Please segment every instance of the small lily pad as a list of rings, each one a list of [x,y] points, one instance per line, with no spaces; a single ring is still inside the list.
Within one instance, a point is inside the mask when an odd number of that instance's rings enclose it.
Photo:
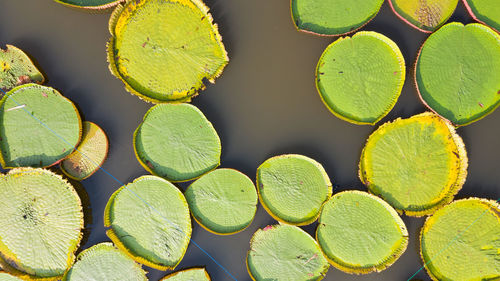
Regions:
[[[314,222],[318,217],[322,205],[332,195],[332,185],[329,178],[321,164],[314,160],[305,156],[292,154],[287,154],[270,158],[260,165],[257,170],[257,186],[261,203],[271,216],[280,222],[297,225],[305,225]]]
[[[423,45],[417,59],[415,73],[415,79],[419,96],[427,107],[458,126],[466,125],[482,118],[494,111],[500,104],[500,80],[497,75],[500,71],[500,35],[488,27],[480,24],[465,24],[453,22],[444,26],[430,36]]]
[[[162,104],[152,107],[146,114],[143,121],[134,133],[134,147],[137,158],[143,167],[152,174],[160,176],[174,182],[193,180],[216,168],[220,164],[221,148],[220,140],[217,133],[212,125],[198,108],[189,104]]]
[[[146,272],[133,260],[123,252],[114,247],[112,243],[100,243],[89,248],[83,251],[79,254],[75,263],[65,275],[63,279],[65,281],[85,281],[89,280],[124,281],[147,281]]]
[[[208,9],[201,0],[140,0],[130,1],[117,7],[110,20],[110,29],[112,36],[108,45],[108,59],[112,73],[125,83],[127,90],[147,101],[158,103],[162,102],[183,101],[188,101],[201,90],[205,88],[204,78],[213,83],[215,79],[220,75],[229,60],[217,28],[213,21]]]
[[[0,161],[3,168],[24,167],[28,166],[37,167],[46,167],[56,164],[71,153],[80,140],[81,128],[81,121],[78,111],[73,103],[52,88],[34,84],[27,84],[14,88],[4,96],[0,102],[0,142],[1,156]]]
[[[308,234],[298,227],[289,225],[274,225],[257,230],[250,241],[250,249],[247,255],[247,267],[252,280],[260,281],[269,280],[284,281],[288,280],[301,281],[306,281],[321,280],[329,269],[329,265],[315,240]]]
[[[0,281],[20,281],[23,280],[17,277],[4,272],[0,272]]]
[[[463,0],[464,3],[468,11],[475,20],[480,22],[489,26],[498,32],[500,32],[500,6],[497,0]]]
[[[411,216],[419,216],[431,214],[437,209],[449,203],[457,192],[461,189],[467,174],[468,159],[463,142],[452,126],[437,115],[428,112],[405,119],[396,119],[395,121],[386,123],[379,127],[368,139],[361,155],[359,175],[362,181],[372,193],[381,197],[399,211]]]
[[[54,1],[67,6],[74,8],[80,8],[85,10],[96,11],[106,11],[116,6],[120,3],[127,1],[125,0],[54,0]]]
[[[189,269],[188,269],[172,273],[166,276],[159,281],[209,281],[211,280],[209,275],[207,271],[203,268],[191,268]]]
[[[291,9],[293,22],[298,30],[319,35],[336,36],[350,33],[362,27],[377,15],[383,3],[383,0],[291,0]]]
[[[384,117],[395,105],[401,92],[405,79],[405,61],[398,47],[392,40],[377,32],[358,32],[352,38],[348,37],[340,38],[327,47],[319,61],[316,70],[316,85],[323,101],[333,114],[342,119],[355,124],[374,124]]]
[[[415,28],[423,32],[429,33],[432,32],[444,24],[451,16],[455,10],[459,0],[389,0],[389,5],[396,15],[406,23]]]
[[[317,240],[323,252],[333,266],[347,273],[363,274],[382,271],[390,266],[403,254],[408,244],[408,232],[404,223],[397,213],[389,204],[377,197],[364,192],[351,190],[335,194],[323,207],[320,217],[316,234]]]
[[[245,175],[233,169],[218,169],[204,175],[189,186],[185,193],[186,199],[195,220],[203,227],[209,231],[218,234],[233,234],[243,230],[251,224],[256,212],[258,200],[256,189],[252,181]]]
[[[456,201],[440,209],[427,219],[421,231],[420,239],[421,249],[421,255],[426,269],[433,280],[452,280],[457,281],[480,280],[500,280],[500,205],[496,201],[476,198],[470,198]]]
[[[8,91],[17,86],[32,82],[42,84],[45,80],[42,73],[37,68],[30,59],[23,51],[12,45],[6,45],[6,50],[0,49],[0,87],[4,92]]]
[[[83,216],[80,198],[72,186],[58,175],[47,170],[28,168],[17,168],[0,177],[0,224],[7,227],[0,227],[0,256],[3,262],[3,269],[28,280],[40,278],[50,280],[60,278],[75,260],[74,253],[77,249],[82,238]]]
[[[184,196],[180,190],[168,181],[155,176],[143,176],[138,178],[131,183],[123,186],[114,193],[107,204],[104,217],[104,227],[111,227],[106,233],[116,245],[127,253],[137,262],[156,269],[165,270],[175,268],[182,259],[190,241],[191,233],[191,220],[187,203]]]
[[[106,159],[108,151],[108,140],[106,134],[99,126],[92,122],[84,121],[83,124],[83,128],[82,139],[75,151],[64,160],[62,161],[60,166],[62,171],[70,178],[76,180],[82,180],[88,178],[98,170]]]

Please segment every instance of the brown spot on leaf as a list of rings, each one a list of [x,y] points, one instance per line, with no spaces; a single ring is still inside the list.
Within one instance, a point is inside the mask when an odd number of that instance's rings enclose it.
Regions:
[[[485,106],[483,104],[479,102],[478,105],[482,108]]]
[[[18,77],[17,82],[16,84],[18,85],[27,84],[25,83],[30,83],[31,81],[30,77],[26,75],[22,75]]]
[[[42,92],[42,96],[44,97],[48,97],[48,95],[44,92]]]

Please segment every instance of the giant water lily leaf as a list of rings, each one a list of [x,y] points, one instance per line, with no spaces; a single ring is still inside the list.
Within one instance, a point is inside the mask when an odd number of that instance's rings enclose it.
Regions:
[[[203,268],[191,268],[189,269],[180,271],[172,273],[166,276],[159,281],[209,281],[211,280],[209,275],[205,269]]]
[[[350,33],[360,28],[377,15],[384,0],[291,0],[291,8],[293,21],[298,30],[319,35],[327,35],[332,36]]]
[[[164,270],[175,268],[182,259],[189,243],[191,235],[191,222],[188,205],[183,194],[170,182],[155,176],[143,176],[122,187],[113,194],[106,207],[104,218],[105,227],[111,227],[106,233],[116,245],[138,262],[153,268]]]
[[[401,92],[405,79],[405,61],[397,45],[384,35],[374,32],[358,32],[352,37],[342,37],[326,48],[318,63],[316,70],[316,86],[324,103],[335,115],[344,120],[357,124],[374,124],[384,117],[395,105]]]
[[[382,125],[369,137],[361,155],[359,175],[362,181],[371,192],[381,197],[399,211],[404,212],[410,216],[420,216],[429,214],[451,201],[456,193],[461,189],[467,175],[467,156],[462,139],[456,133],[452,126],[437,115],[430,113],[423,113],[407,119],[399,119]]]
[[[7,45],[5,50],[0,49],[0,89],[5,92],[19,85],[32,82],[40,84],[44,82],[43,74],[38,70],[31,60],[23,51],[12,45]]]
[[[494,29],[498,32],[500,32],[500,6],[497,0],[463,0],[464,3],[468,11],[474,19],[489,26]]]
[[[211,82],[221,74],[229,59],[223,45],[222,40],[207,8],[201,0],[141,0],[137,1],[129,1],[117,7],[110,20],[110,30],[112,35],[108,47],[108,59],[112,73],[124,82],[127,90],[148,101],[154,102],[187,101],[205,87],[203,80],[206,79]]]
[[[455,10],[459,0],[389,0],[388,2],[391,8],[397,16],[403,20],[404,22],[417,29],[424,32],[432,32],[445,23],[451,16]]]
[[[444,26],[430,36],[423,45],[417,59],[415,73],[415,79],[420,97],[427,107],[458,126],[466,125],[482,118],[495,110],[500,104],[500,80],[497,75],[500,71],[500,35],[488,27],[480,24],[471,24],[465,25],[455,22]]]
[[[83,215],[80,198],[72,186],[59,176],[47,170],[28,168],[18,168],[12,170],[6,175],[0,177],[0,225],[0,253],[4,270],[20,275],[22,279],[43,278],[50,280],[59,278],[74,261],[74,253],[78,247],[82,236],[83,220]]]
[[[33,84],[26,84],[15,88],[6,94],[0,102],[0,134],[1,164],[5,168],[32,166],[33,167],[44,167],[54,165],[70,154],[79,142],[81,131],[81,122],[79,114],[74,104],[52,88]]]
[[[433,280],[452,280],[457,281],[480,280],[500,280],[500,206],[496,201],[475,198],[456,201],[444,207],[427,219],[421,231],[420,242],[422,258],[427,271]]]
[[[345,191],[335,195],[324,205],[319,219],[319,223],[316,234],[317,240],[325,255],[333,266],[348,273],[366,273],[382,271],[394,263],[406,249],[408,242],[408,234],[405,224],[394,209],[384,201],[377,197],[364,192],[356,191]]]
[[[124,2],[127,0],[54,0],[54,1],[73,8],[79,8],[91,11],[109,10],[117,5],[122,2]]]

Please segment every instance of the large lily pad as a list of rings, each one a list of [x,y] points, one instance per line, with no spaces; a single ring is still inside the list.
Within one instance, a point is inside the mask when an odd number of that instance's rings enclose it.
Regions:
[[[229,60],[216,25],[212,23],[212,17],[201,0],[140,0],[129,1],[123,5],[119,5],[112,15],[110,22],[110,29],[112,36],[108,45],[108,59],[112,73],[124,82],[128,91],[148,101],[155,102],[188,101],[201,90],[205,88],[204,79],[214,83],[214,79],[220,75]]]
[[[297,281],[306,281],[321,280],[329,269],[329,265],[315,240],[308,234],[298,227],[289,225],[274,225],[257,230],[250,241],[250,249],[247,255],[247,267],[252,280],[261,281],[269,280],[282,281],[292,280]]]
[[[426,269],[433,280],[467,281],[472,280],[500,280],[500,206],[496,201],[474,198],[456,201],[438,211],[432,216],[427,219],[422,229],[420,238],[421,246],[421,255]]]
[[[209,281],[211,280],[209,275],[207,271],[203,268],[191,268],[189,269],[188,269],[172,273],[166,276],[159,281]]]
[[[316,234],[317,240],[323,252],[333,266],[348,273],[363,274],[382,271],[394,263],[406,249],[408,242],[408,234],[405,224],[394,209],[384,201],[377,197],[364,192],[356,191],[347,191],[336,194],[324,205],[319,219],[319,223]]]
[[[220,163],[221,147],[220,140],[214,128],[199,109],[189,104],[163,104],[152,107],[146,114],[143,121],[134,133],[134,147],[137,158],[143,167],[151,173],[175,182],[192,180],[216,168]]]
[[[361,155],[359,175],[362,181],[371,192],[381,197],[399,211],[404,212],[410,216],[420,216],[429,214],[451,201],[456,193],[461,189],[467,175],[467,156],[463,142],[449,123],[432,113],[423,113],[407,119],[399,119],[382,125],[369,137]]]
[[[6,50],[0,49],[0,88],[3,91],[7,91],[17,86],[32,82],[40,84],[44,82],[43,74],[38,70],[31,60],[23,51],[12,45],[6,45]]]
[[[23,279],[43,278],[47,280],[58,279],[74,261],[74,253],[78,247],[82,236],[83,220],[83,215],[80,198],[71,185],[59,176],[47,170],[28,168],[20,168],[12,170],[6,175],[0,177],[0,225],[0,256],[5,270],[19,276]]]
[[[146,272],[133,260],[123,252],[114,247],[112,243],[100,243],[89,248],[83,251],[79,254],[75,263],[65,275],[63,279],[65,281],[86,281],[90,280],[123,281],[147,281]]]
[[[52,88],[33,84],[26,84],[13,89],[4,96],[0,102],[0,143],[1,155],[0,162],[4,168],[23,167],[27,166],[38,167],[46,167],[56,164],[71,153],[80,140],[81,128],[81,122],[79,114],[74,104]]]
[[[107,156],[108,150],[108,140],[106,134],[99,126],[92,122],[84,121],[83,124],[83,128],[82,139],[75,151],[64,160],[62,161],[60,166],[62,171],[69,177],[75,180],[82,180],[88,178],[100,168]]]
[[[281,222],[297,225],[305,225],[314,222],[318,217],[322,204],[332,195],[332,186],[329,178],[321,164],[310,158],[300,155],[291,154],[273,157],[267,160],[258,167],[257,172],[257,186],[260,200],[263,206],[273,218]]]
[[[423,32],[431,33],[446,22],[451,16],[455,10],[459,0],[389,0],[388,2],[391,8],[398,17],[411,26]]]
[[[319,35],[335,36],[349,33],[355,31],[363,26],[376,16],[381,7],[383,0],[291,0],[291,9],[293,22],[298,30]]]
[[[109,200],[105,210],[104,219],[105,227],[111,227],[106,233],[117,246],[131,256],[134,260],[147,266],[161,270],[174,269],[182,259],[190,241],[191,233],[191,222],[188,205],[181,191],[168,181],[155,176],[142,176],[131,183],[118,189]]]
[[[500,6],[497,0],[463,0],[464,3],[468,11],[475,20],[485,24],[496,30],[498,32],[500,32]]]
[[[357,124],[374,124],[384,117],[395,105],[401,92],[405,79],[405,61],[398,47],[392,40],[381,34],[374,32],[358,32],[352,38],[348,37],[340,38],[327,47],[319,61],[316,70],[316,85],[323,101],[333,114],[342,119]]]
[[[189,186],[185,193],[186,199],[195,220],[203,227],[209,231],[218,234],[233,234],[241,231],[250,225],[256,213],[258,198],[254,184],[247,176],[238,171],[231,169],[218,169],[204,175]]]
[[[423,45],[416,62],[415,79],[420,97],[426,106],[438,114],[459,126],[466,125],[482,118],[495,110],[500,104],[500,80],[497,75],[500,71],[500,35],[488,27],[480,24],[471,24],[465,25],[454,22],[444,26],[430,36]]]
[[[120,3],[127,1],[125,0],[54,0],[54,1],[73,8],[79,8],[92,11],[108,10],[114,7]]]

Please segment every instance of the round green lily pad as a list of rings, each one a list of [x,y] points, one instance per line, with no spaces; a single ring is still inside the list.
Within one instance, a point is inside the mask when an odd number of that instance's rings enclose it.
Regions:
[[[274,225],[257,230],[250,241],[250,249],[247,254],[247,269],[253,281],[275,280],[277,281],[286,280],[305,281],[322,280],[329,268],[328,262],[321,252],[321,250],[316,241],[307,233],[298,227],[289,225]]]
[[[106,233],[116,245],[127,253],[137,262],[156,269],[165,270],[175,268],[182,259],[190,241],[191,233],[191,222],[188,205],[182,192],[170,182],[155,176],[142,176],[117,190],[108,201],[104,216],[104,227],[111,227]]]
[[[399,211],[411,216],[420,216],[430,214],[451,201],[456,193],[461,189],[467,174],[468,159],[463,142],[452,126],[435,114],[427,112],[407,119],[396,119],[395,121],[386,123],[379,127],[368,139],[361,155],[359,174],[360,178],[372,193],[381,197]]]
[[[389,0],[388,2],[392,10],[399,18],[412,27],[423,32],[429,33],[432,32],[444,24],[451,16],[455,10],[459,0]]]
[[[110,281],[147,281],[146,272],[133,260],[123,252],[114,247],[112,243],[105,242],[95,245],[83,251],[79,254],[75,263],[65,275],[63,281],[70,281],[105,280]]]
[[[374,124],[384,117],[395,105],[401,92],[405,79],[405,62],[402,54],[398,47],[392,40],[377,32],[358,32],[353,36],[340,38],[327,47],[319,61],[316,70],[316,85],[322,100],[334,115],[349,122],[357,124]]]
[[[397,213],[391,206],[381,199],[368,193],[353,190],[335,194],[323,207],[320,217],[316,234],[317,240],[323,252],[333,266],[348,273],[363,274],[382,271],[394,263],[406,249],[408,242],[408,232],[404,223]]]
[[[127,90],[147,101],[154,102],[188,101],[201,90],[205,88],[204,78],[212,83],[222,72],[229,60],[216,25],[206,7],[201,0],[140,0],[130,1],[117,7],[110,20],[110,29],[112,36],[108,45],[108,59],[112,73],[125,83]]]
[[[23,280],[17,277],[4,272],[0,272],[0,281],[20,281]]]
[[[191,268],[189,269],[188,269],[172,273],[166,276],[159,281],[209,281],[211,280],[209,275],[207,271],[203,268]]]
[[[435,212],[435,214],[427,219],[422,229],[420,238],[421,254],[425,267],[433,280],[452,280],[457,281],[480,280],[500,280],[500,205],[496,201],[476,198],[470,198],[456,201]]]
[[[48,170],[28,168],[17,168],[0,177],[0,225],[5,226],[0,228],[0,256],[3,262],[2,268],[24,279],[39,278],[56,279],[64,274],[74,261],[74,253],[77,249],[82,238],[83,216],[80,198],[72,186],[58,175]]]
[[[6,45],[6,49],[4,50],[0,48],[0,89],[5,92],[19,85],[32,82],[42,84],[45,80],[43,75],[37,68],[30,59],[23,51],[16,47],[11,45]]]
[[[92,11],[97,11],[108,10],[113,8],[117,5],[122,2],[124,2],[127,0],[54,0],[54,1],[73,8],[79,8]]]
[[[106,134],[99,126],[92,122],[84,121],[83,124],[83,128],[82,139],[75,151],[64,160],[62,161],[60,166],[62,171],[69,177],[75,180],[82,180],[88,178],[98,170],[106,159],[108,151],[108,140]]]
[[[489,26],[498,32],[500,32],[500,6],[497,0],[463,0],[464,3],[467,9],[470,14],[475,20],[480,22]]]
[[[293,22],[298,30],[319,35],[334,36],[346,34],[350,33],[362,27],[375,17],[383,4],[383,0],[291,0],[291,9]]]
[[[27,84],[14,88],[4,96],[0,102],[0,145],[1,153],[0,162],[4,168],[23,167],[29,166],[36,167],[46,167],[56,164],[71,153],[80,140],[81,128],[81,121],[78,111],[73,103],[52,88],[34,84]]]
[[[189,186],[185,193],[186,199],[188,203],[192,214],[194,218],[202,227],[215,234],[233,234],[241,231],[250,225],[255,215],[258,201],[257,193],[253,182],[245,175],[238,171],[231,169],[218,169],[204,175]]]
[[[216,168],[220,164],[221,148],[220,140],[217,133],[212,125],[198,108],[189,104],[163,104],[152,107],[146,114],[143,121],[134,133],[134,146],[136,157],[144,168],[151,173],[165,178],[174,182],[186,181],[194,179]]]
[[[430,36],[423,45],[417,59],[415,73],[415,79],[419,95],[425,105],[438,114],[459,126],[466,125],[482,118],[495,110],[500,104],[500,80],[497,75],[500,71],[500,35],[488,27],[480,24],[465,24],[453,22],[444,26]]]

